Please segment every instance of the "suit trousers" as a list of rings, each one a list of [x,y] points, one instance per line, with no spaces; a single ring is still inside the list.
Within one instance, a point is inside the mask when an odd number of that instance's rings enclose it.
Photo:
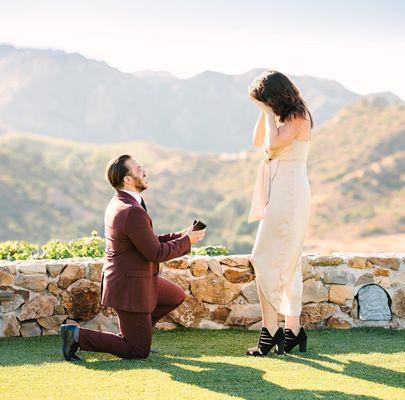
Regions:
[[[131,312],[114,308],[118,316],[118,320],[120,333],[103,332],[80,327],[79,336],[79,345],[81,350],[87,351],[102,352],[109,353],[124,359],[143,359],[148,357],[151,348],[152,334],[152,329],[156,322],[168,313],[178,307],[185,300],[185,294],[183,289],[178,285],[162,277],[158,277],[158,299],[156,308],[150,313],[139,313]]]

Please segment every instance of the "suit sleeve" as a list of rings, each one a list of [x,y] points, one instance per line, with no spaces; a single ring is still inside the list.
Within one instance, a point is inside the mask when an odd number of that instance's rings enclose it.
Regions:
[[[169,234],[156,235],[159,241],[162,242],[167,242],[181,237],[181,234],[173,233],[167,233]],[[188,248],[182,255],[185,255],[190,253],[191,251],[191,245],[189,250]]]
[[[173,233],[167,233],[169,234],[164,234],[156,235],[156,236],[160,242],[164,243],[181,237],[181,234]]]
[[[146,212],[142,209],[137,207],[130,207],[128,211],[125,224],[126,234],[137,249],[144,257],[147,260],[154,263],[164,262],[183,255],[191,250],[191,242],[189,236],[183,236],[167,242],[160,242],[153,230]]]
[[[190,244],[190,248],[185,251],[182,255],[186,255],[190,253],[191,251],[191,246]]]

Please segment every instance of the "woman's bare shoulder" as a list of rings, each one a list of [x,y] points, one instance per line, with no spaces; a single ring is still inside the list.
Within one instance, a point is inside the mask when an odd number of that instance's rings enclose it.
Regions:
[[[300,140],[305,140],[309,139],[310,135],[311,127],[311,121],[308,113],[307,118],[303,116],[299,115],[293,115],[288,119],[284,121],[283,125],[284,129],[290,132],[291,137]]]
[[[309,115],[308,113],[306,118],[300,115],[293,115],[291,116],[282,123],[282,126],[289,126],[296,130],[297,129],[301,129],[305,127],[306,125],[311,124]]]

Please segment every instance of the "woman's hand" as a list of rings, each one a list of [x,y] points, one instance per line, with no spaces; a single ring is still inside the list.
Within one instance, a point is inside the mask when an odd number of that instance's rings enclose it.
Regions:
[[[269,105],[262,102],[250,96],[250,97],[252,101],[259,109],[260,110],[266,114],[272,116],[270,115],[274,115],[274,113],[273,109]]]

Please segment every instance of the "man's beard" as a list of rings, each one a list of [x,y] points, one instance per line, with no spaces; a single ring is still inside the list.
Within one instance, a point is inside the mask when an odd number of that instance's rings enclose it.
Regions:
[[[147,185],[143,182],[143,180],[138,177],[133,177],[135,182],[134,185],[137,191],[140,192],[145,191],[143,190],[147,189]]]

